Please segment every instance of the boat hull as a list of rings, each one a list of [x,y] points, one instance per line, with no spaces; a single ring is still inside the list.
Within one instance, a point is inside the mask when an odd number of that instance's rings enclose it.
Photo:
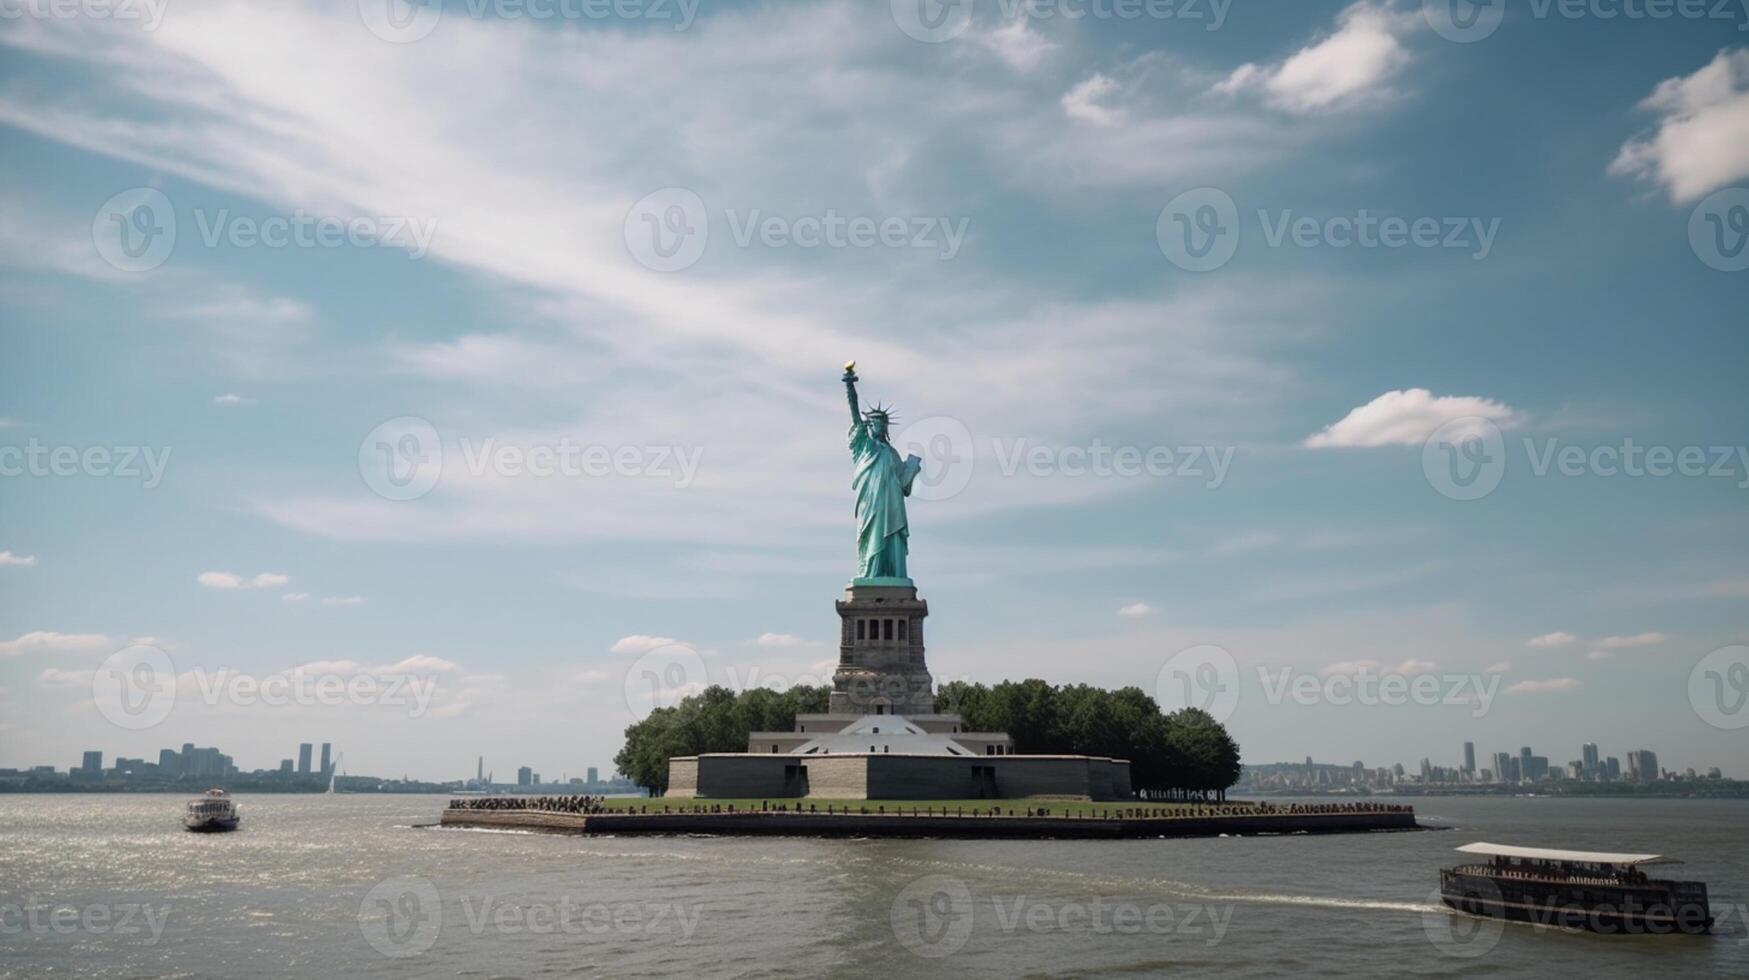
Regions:
[[[199,833],[212,833],[233,831],[239,828],[240,822],[240,817],[185,818],[184,823],[186,831]]]
[[[1446,906],[1468,914],[1551,927],[1582,930],[1603,934],[1654,935],[1709,933],[1714,920],[1702,884],[1689,882],[1673,883],[1676,888],[1610,888],[1591,885],[1581,889],[1561,884],[1505,880],[1446,872],[1442,874],[1441,897]]]

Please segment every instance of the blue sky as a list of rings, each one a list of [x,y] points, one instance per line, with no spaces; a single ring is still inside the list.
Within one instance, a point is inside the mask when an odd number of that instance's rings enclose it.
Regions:
[[[627,674],[679,662],[684,683],[829,677],[837,621],[829,603],[855,569],[841,364],[856,358],[864,397],[897,403],[900,441],[925,456],[925,491],[911,503],[911,569],[931,607],[928,656],[937,677],[1156,685],[1180,650],[1219,645],[1238,684],[1229,721],[1248,759],[1455,763],[1466,738],[1484,755],[1529,743],[1562,763],[1593,739],[1609,754],[1653,747],[1666,764],[1749,772],[1748,736],[1696,707],[1708,653],[1749,642],[1746,272],[1738,270],[1749,169],[1749,13],[1644,19],[1515,3],[1465,36],[1421,3],[1180,3],[1137,18],[1040,16],[1058,5],[948,7],[943,36],[921,40],[906,3],[705,3],[683,24],[673,3],[601,18],[582,5],[449,4],[385,21],[383,2],[136,4],[0,20],[0,447],[16,447],[0,490],[0,765],[69,764],[87,747],[136,757],[191,740],[270,767],[302,741],[334,740],[353,772],[444,778],[527,763],[549,775],[607,765],[636,709]],[[1335,704],[1272,700],[1258,675],[1433,677],[1490,690],[1487,703]],[[430,703],[251,703],[227,683],[286,674],[435,680]],[[116,652],[144,642],[174,665],[176,698],[151,727],[112,724],[100,680]],[[1487,435],[1504,468],[1493,492],[1464,501],[1440,492],[1441,440]],[[1222,458],[1223,471],[1081,472],[1094,447]],[[1705,457],[1696,475],[1627,476],[1592,454],[1626,443]],[[1352,226],[1386,218],[1439,230],[1424,243],[1350,244]],[[1186,269],[1179,218],[1233,250],[1216,268]],[[64,476],[23,456],[31,447],[117,450]],[[619,463],[540,475],[524,464],[571,448]],[[128,448],[169,455],[159,478],[114,472]],[[429,461],[408,489],[384,478],[405,447]],[[1551,449],[1584,457],[1568,474],[1538,464]],[[850,219],[897,231],[852,245]],[[276,219],[309,235],[271,248]]]

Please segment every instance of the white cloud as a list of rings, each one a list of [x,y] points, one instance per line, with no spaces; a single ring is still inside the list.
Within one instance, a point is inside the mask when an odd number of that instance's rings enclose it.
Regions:
[[[620,638],[610,648],[609,652],[614,654],[633,655],[645,653],[665,646],[676,645],[687,645],[676,639],[660,636],[635,634]]]
[[[1610,174],[1630,176],[1664,185],[1673,203],[1685,203],[1699,198],[1708,192],[1749,175],[1749,47],[1720,51],[1712,61],[1692,74],[1665,79],[1640,106],[1661,116],[1651,134],[1626,142],[1609,168]]]
[[[1321,674],[1328,675],[1386,674],[1403,675],[1424,674],[1437,669],[1437,663],[1428,660],[1408,658],[1393,665],[1371,659],[1358,659],[1333,663],[1322,669]]]
[[[1276,65],[1246,63],[1212,88],[1216,93],[1233,94],[1255,89],[1262,92],[1266,101],[1277,108],[1300,114],[1334,109],[1388,93],[1387,83],[1411,58],[1400,39],[1414,24],[1414,18],[1391,8],[1389,4],[1362,2],[1346,8],[1339,17],[1336,31],[1305,47]]]
[[[1030,17],[1014,17],[1001,27],[989,31],[977,33],[972,36],[974,41],[997,55],[1003,62],[1016,71],[1029,72],[1036,68],[1057,45],[1030,29]]]
[[[38,564],[38,558],[34,555],[17,555],[8,550],[0,552],[0,566],[32,567]]]
[[[73,688],[89,690],[93,681],[95,670],[64,669],[51,667],[43,670],[38,676],[38,685],[47,688]]]
[[[1508,686],[1504,692],[1508,694],[1529,694],[1570,692],[1583,686],[1582,681],[1574,678],[1563,677],[1547,679],[1521,681]]]
[[[1154,608],[1144,602],[1137,601],[1120,607],[1117,611],[1118,616],[1133,618],[1148,616],[1154,612]]]
[[[260,573],[247,580],[231,572],[215,571],[201,572],[197,577],[197,582],[204,587],[219,590],[233,590],[271,588],[281,587],[289,583],[289,577],[282,574],[266,572]]]
[[[1101,126],[1111,126],[1122,122],[1122,115],[1118,111],[1099,104],[1100,99],[1114,92],[1118,85],[1109,77],[1096,73],[1078,84],[1062,97],[1061,102],[1064,112],[1069,118]]]
[[[1491,674],[1499,674],[1508,672],[1511,668],[1511,661],[1501,661],[1486,667],[1485,672]]]
[[[282,600],[290,602],[302,602],[308,600],[310,597],[309,593],[301,592],[289,592],[282,595]]]
[[[110,637],[100,634],[73,634],[50,631],[33,631],[22,635],[13,640],[0,642],[0,658],[33,653],[79,653],[104,649],[111,645]]]
[[[1665,635],[1658,632],[1646,632],[1641,634],[1631,635],[1622,635],[1605,637],[1597,642],[1597,646],[1606,650],[1625,649],[1658,645],[1666,641]]]
[[[1528,639],[1525,644],[1527,647],[1538,648],[1549,648],[1568,645],[1576,641],[1577,637],[1571,634],[1560,630]]]
[[[1307,448],[1335,448],[1419,445],[1443,425],[1459,419],[1472,418],[1487,420],[1502,429],[1512,428],[1521,422],[1521,413],[1505,404],[1477,396],[1435,396],[1425,388],[1387,391],[1303,442]],[[1484,427],[1478,422],[1475,427],[1479,430]]]
[[[1592,661],[1600,661],[1609,659],[1612,655],[1609,651],[1600,649],[1588,651],[1586,659]]]
[[[247,398],[234,393],[226,393],[213,397],[212,404],[218,406],[256,405],[256,400],[252,398]]]
[[[813,645],[808,641],[794,635],[781,633],[765,632],[753,641],[754,645],[767,648],[792,648]]]
[[[323,597],[320,601],[321,605],[331,607],[354,607],[364,605],[367,600],[360,596],[348,596],[346,597]]]

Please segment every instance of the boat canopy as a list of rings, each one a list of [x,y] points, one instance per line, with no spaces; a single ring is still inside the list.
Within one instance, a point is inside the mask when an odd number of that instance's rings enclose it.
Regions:
[[[1524,847],[1481,842],[1462,845],[1455,850],[1465,853],[1517,858],[1538,861],[1590,864],[1635,865],[1657,863],[1664,860],[1663,856],[1655,854],[1635,854],[1581,851]]]

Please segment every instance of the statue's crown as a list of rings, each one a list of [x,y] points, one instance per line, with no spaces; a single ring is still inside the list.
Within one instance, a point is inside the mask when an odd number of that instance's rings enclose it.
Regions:
[[[878,418],[889,423],[895,421],[897,417],[892,411],[891,407],[882,405],[877,403],[875,407],[863,413],[864,417],[871,420]]]

